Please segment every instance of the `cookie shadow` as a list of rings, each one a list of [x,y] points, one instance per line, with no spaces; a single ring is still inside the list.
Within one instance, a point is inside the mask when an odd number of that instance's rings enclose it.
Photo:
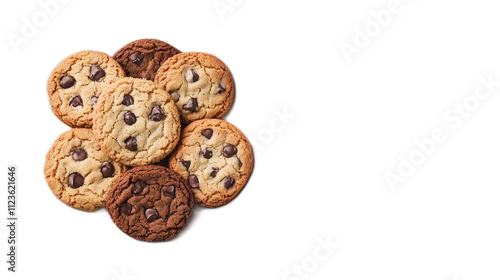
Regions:
[[[234,108],[237,100],[237,90],[236,81],[233,76],[233,86],[234,90],[233,99],[232,103],[228,111],[222,118],[223,119],[225,119],[230,115]],[[231,71],[230,68],[229,71]]]
[[[181,239],[184,234],[188,231],[189,231],[192,226],[193,223],[195,223],[199,216],[201,211],[207,210],[211,210],[207,208],[205,208],[195,204],[190,218],[187,224],[182,230],[174,239],[174,240]]]

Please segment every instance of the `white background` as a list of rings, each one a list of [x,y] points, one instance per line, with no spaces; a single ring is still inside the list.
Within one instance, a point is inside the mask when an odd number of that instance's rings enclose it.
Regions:
[[[494,93],[480,101],[473,96],[482,76],[500,82],[500,22],[498,1],[488,0],[460,1],[400,0],[398,10],[384,26],[374,25],[372,12],[386,10],[391,0],[295,1],[95,1],[68,1],[17,48],[9,40],[9,36],[22,36],[23,17],[30,21],[43,10],[37,1],[3,1],[1,9],[1,102],[1,180],[6,183],[8,164],[18,164],[19,188],[18,274],[7,273],[5,261],[0,266],[1,279],[172,279],[321,279],[448,280],[499,279],[500,243],[500,86],[493,87]],[[68,55],[86,49],[103,51],[111,55],[126,43],[139,38],[157,38],[168,42],[183,51],[202,51],[217,55],[231,68],[237,84],[237,96],[231,112],[225,119],[235,124],[250,138],[255,149],[255,171],[241,195],[227,206],[217,209],[196,208],[189,226],[173,241],[161,243],[139,242],[120,232],[111,221],[105,210],[89,213],[75,210],[58,201],[47,186],[43,174],[45,155],[57,136],[68,129],[51,112],[46,91],[46,82],[53,68]],[[415,141],[429,138],[435,129],[443,129],[446,140],[435,147],[402,182],[391,188],[383,175],[388,172],[398,175],[399,162],[419,153]],[[356,28],[363,29],[372,28],[370,41],[360,47],[349,63],[341,48],[342,42],[355,46]],[[442,118],[454,104],[462,104],[465,99],[474,107],[460,123]],[[328,254],[323,249],[320,261],[314,259],[320,241],[330,239],[340,244]],[[0,234],[1,261],[6,258],[6,220],[2,218]],[[6,188],[2,188],[0,217],[6,216]],[[214,3],[230,4],[231,9],[221,14],[214,7]],[[292,116],[283,123],[276,114],[285,110]],[[291,271],[295,265],[308,270],[299,276]]]

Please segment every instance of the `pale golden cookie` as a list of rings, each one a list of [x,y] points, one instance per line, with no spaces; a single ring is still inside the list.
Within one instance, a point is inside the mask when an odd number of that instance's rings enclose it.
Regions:
[[[121,77],[125,77],[125,73],[121,66],[112,58],[104,53],[96,51],[82,51],[71,55],[62,61],[55,69],[50,76],[48,83],[48,92],[51,106],[54,113],[59,119],[69,126],[74,127],[91,127],[92,123],[93,113],[94,106],[105,87]]]
[[[100,146],[93,139],[91,129],[77,128],[68,131],[59,136],[47,154],[44,170],[45,177],[49,186],[56,197],[69,206],[86,211],[94,211],[105,206],[106,197],[108,191],[117,177],[126,171],[126,167],[112,160],[102,152]]]
[[[179,111],[181,116],[181,121],[186,124],[199,119],[220,118],[227,114],[232,104],[234,97],[234,82],[231,73],[225,64],[218,58],[210,54],[195,52],[178,54],[170,58],[163,63],[156,75],[155,82],[172,96]]]
[[[217,207],[226,204],[238,195],[248,181],[253,168],[253,154],[251,144],[241,131],[233,125],[223,120],[213,119],[206,119],[193,122],[182,130],[181,139],[178,146],[168,159],[169,167],[186,178],[193,191],[196,202],[202,206],[211,207]]]
[[[156,162],[162,159],[174,149],[179,139],[181,126],[178,112],[172,99],[166,92],[158,87],[151,81],[143,79],[137,79],[128,77],[118,80],[105,89],[95,107],[93,130],[96,138],[105,153],[115,160],[128,166],[134,166],[145,165]]]

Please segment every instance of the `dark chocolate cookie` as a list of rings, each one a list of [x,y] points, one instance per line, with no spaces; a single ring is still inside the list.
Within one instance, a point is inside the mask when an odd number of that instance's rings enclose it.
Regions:
[[[194,204],[193,195],[186,180],[179,174],[165,167],[152,165],[150,166],[142,166],[134,168],[121,175],[115,182],[109,191],[106,202],[106,207],[113,221],[119,229],[128,235],[136,239],[146,241],[164,241],[169,240],[176,236],[187,224],[191,215]]]
[[[131,42],[123,47],[114,54],[114,59],[122,66],[125,71],[127,76],[138,78],[143,78],[151,80],[154,80],[157,71],[165,60],[181,52],[179,50],[167,43],[156,39],[141,39]]]

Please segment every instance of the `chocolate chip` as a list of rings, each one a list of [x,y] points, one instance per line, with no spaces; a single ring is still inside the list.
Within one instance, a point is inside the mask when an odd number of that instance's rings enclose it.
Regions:
[[[92,104],[95,105],[97,103],[98,99],[98,97],[97,96],[93,96],[91,99]]]
[[[73,107],[83,106],[83,101],[81,97],[79,96],[81,95],[76,95],[78,96],[73,97],[70,102],[70,105]]]
[[[73,152],[72,156],[73,160],[77,161],[81,161],[87,158],[87,154],[86,151],[82,148],[77,148],[73,150]]]
[[[233,156],[237,153],[237,149],[234,145],[228,144],[223,148],[222,153],[224,156],[228,158]]]
[[[239,158],[238,159],[238,164],[240,168],[241,168],[241,167],[243,164]]]
[[[103,78],[104,78],[106,74],[104,70],[100,67],[100,65],[95,64],[91,66],[90,71],[90,76],[89,78],[93,81],[99,81]]]
[[[183,104],[183,109],[188,111],[192,112],[196,111],[197,107],[198,107],[197,98],[190,98],[186,104],[184,106]]]
[[[200,153],[204,158],[209,159],[212,157],[212,151],[208,149],[204,149],[206,150],[202,150]]]
[[[162,192],[163,190],[164,195],[172,198],[175,196],[174,192],[175,186],[171,185],[167,186],[162,187]]]
[[[219,169],[212,167],[212,172],[210,174],[211,177],[215,178],[219,170]]]
[[[133,52],[135,53],[132,53],[129,57],[130,60],[135,64],[139,66],[143,60],[144,56],[142,53],[138,52]]]
[[[75,173],[70,174],[68,178],[68,185],[72,188],[77,188],[82,186],[84,182],[84,177],[80,174],[75,172]]]
[[[165,119],[165,115],[163,112],[162,108],[158,104],[154,104],[150,114],[149,115],[149,119],[153,121],[160,121],[164,119]]]
[[[189,169],[191,162],[192,161],[180,159],[177,161],[179,162],[187,169]]]
[[[128,95],[125,95],[123,99],[122,104],[126,106],[130,106],[130,105],[134,104],[134,99],[131,95],[127,94]]]
[[[133,192],[133,194],[141,194],[144,189],[147,185],[147,184],[141,181],[138,181],[134,183]]]
[[[145,215],[148,222],[152,222],[160,217],[158,213],[155,209],[151,208],[149,208],[145,210]]]
[[[174,91],[169,92],[169,93],[171,96],[173,98],[174,102],[177,102],[179,100],[180,96],[178,92],[178,90]]]
[[[199,79],[199,75],[193,70],[195,69],[191,69],[187,71],[186,76],[186,80],[189,82],[197,82]]]
[[[72,87],[76,82],[75,78],[70,75],[64,75],[60,80],[60,86],[65,89]]]
[[[188,183],[190,184],[191,188],[199,188],[199,182],[197,176],[193,175],[189,175],[191,176],[188,176]]]
[[[130,111],[127,111],[124,115],[124,122],[128,125],[133,125],[136,121],[136,117],[134,113]]]
[[[115,172],[114,166],[110,163],[105,163],[101,168],[101,172],[103,177],[105,178],[112,177],[114,174],[114,170]]]
[[[128,203],[124,202],[126,203],[121,204],[120,209],[123,214],[130,215],[132,211],[132,205]]]
[[[226,91],[226,88],[223,87],[219,81],[219,83],[217,89],[216,89],[218,94],[222,93]]]
[[[138,147],[137,140],[136,138],[131,136],[132,137],[129,137],[125,140],[126,148],[131,151],[136,151]]]
[[[208,139],[210,139],[211,138],[213,134],[213,130],[211,129],[205,129],[202,133],[202,135]]]
[[[193,78],[192,77],[193,82],[197,82],[199,80],[199,76],[193,69],[191,70],[192,74]]]
[[[235,179],[231,177],[225,177],[222,181],[224,185],[225,188],[228,189],[234,185],[235,181]]]

